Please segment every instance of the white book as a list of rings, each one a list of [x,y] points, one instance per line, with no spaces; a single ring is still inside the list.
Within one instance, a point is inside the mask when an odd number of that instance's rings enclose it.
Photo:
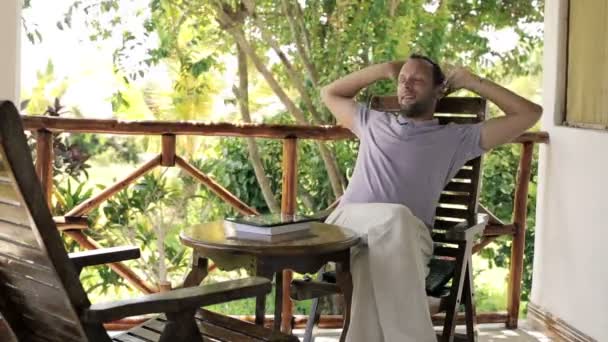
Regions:
[[[273,243],[286,242],[300,239],[309,238],[314,236],[310,230],[301,230],[297,231],[288,233],[271,235],[265,234],[252,233],[239,231],[235,231],[234,235],[227,236],[228,239],[237,240],[243,240],[264,242]]]
[[[264,215],[256,215],[233,218],[227,218],[224,220],[233,224],[235,231],[239,232],[266,235],[276,235],[289,233],[311,229],[312,223],[319,220],[315,218],[299,215],[266,214]]]

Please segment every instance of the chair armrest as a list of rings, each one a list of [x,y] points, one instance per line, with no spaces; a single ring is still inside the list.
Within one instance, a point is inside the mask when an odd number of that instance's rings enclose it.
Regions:
[[[487,214],[477,214],[477,223],[471,226],[466,222],[462,222],[458,224],[451,229],[445,234],[446,238],[450,240],[471,241],[480,237],[483,235],[483,232],[488,223],[489,217]]]
[[[140,251],[138,247],[128,246],[118,246],[120,247],[115,247],[99,249],[73,253],[69,253],[69,258],[79,273],[84,267],[118,262],[126,260],[136,259],[140,257]]]
[[[57,216],[53,218],[58,230],[62,231],[71,230],[83,230],[89,228],[88,222],[88,218],[86,216],[80,217],[71,217]]]
[[[204,306],[268,294],[271,289],[271,282],[265,278],[254,277],[217,283],[196,287],[184,288],[167,292],[147,295],[136,298],[112,302],[95,304],[82,312],[82,320],[86,322],[102,323],[126,317],[154,313],[176,313],[194,309]]]

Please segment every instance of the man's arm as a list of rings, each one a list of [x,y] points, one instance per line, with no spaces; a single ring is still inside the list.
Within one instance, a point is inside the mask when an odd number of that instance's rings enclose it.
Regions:
[[[540,119],[542,112],[542,107],[489,80],[480,77],[471,73],[467,70],[463,68],[457,68],[448,74],[447,87],[452,89],[465,88],[492,102],[498,106],[506,115],[488,120],[483,123],[481,134],[481,146],[484,150],[488,150],[511,141],[519,136],[534,125]]]
[[[369,85],[381,79],[396,78],[404,62],[388,62],[369,66],[361,70],[352,73],[329,84],[321,89],[321,97],[323,102],[328,108],[339,124],[351,130],[353,129],[354,122],[354,118],[357,108],[357,104],[354,98],[359,91]]]

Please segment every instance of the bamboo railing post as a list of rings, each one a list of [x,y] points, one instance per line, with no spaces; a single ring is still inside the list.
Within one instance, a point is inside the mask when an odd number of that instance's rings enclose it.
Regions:
[[[286,138],[283,143],[282,178],[282,195],[281,212],[285,215],[291,215],[295,214],[296,208],[297,180],[297,138]]]
[[[161,281],[158,286],[159,292],[163,293],[164,292],[168,292],[172,290],[172,285],[170,281]]]
[[[507,328],[516,329],[518,324],[522,279],[526,224],[529,182],[530,180],[534,143],[530,142],[525,142],[522,147],[522,152],[519,165],[514,203],[513,220],[516,229],[513,238],[511,250],[510,276],[508,287],[508,301],[507,306],[508,318],[506,324]]]
[[[283,140],[282,172],[282,190],[281,213],[287,215],[293,215],[296,211],[297,183],[297,138],[287,138]],[[293,308],[290,296],[290,287],[293,275],[291,270],[284,270],[282,275],[283,279],[282,284],[282,314],[281,331],[287,333],[291,333],[292,326],[291,322],[293,317]]]
[[[161,166],[170,167],[175,166],[176,146],[176,136],[173,134],[163,134],[161,140],[162,138]]]
[[[45,129],[40,129],[36,131],[36,172],[41,184],[49,209],[52,205],[51,200],[52,196],[53,178],[53,134],[49,131]]]

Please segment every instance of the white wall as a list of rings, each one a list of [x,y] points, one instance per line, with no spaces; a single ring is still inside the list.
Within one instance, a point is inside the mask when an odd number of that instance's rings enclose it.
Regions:
[[[557,126],[563,119],[565,94],[564,90],[565,72],[567,0],[552,0],[545,2],[545,29],[543,97],[544,115],[541,126],[550,133],[550,145],[541,146],[540,157],[534,271],[531,300],[536,305],[598,341],[608,341],[608,331],[605,327],[608,322],[608,231],[608,131],[596,131]]]
[[[0,100],[10,100],[16,103],[19,99],[20,59],[20,38],[21,22],[20,18],[21,12],[21,0],[0,0]]]

